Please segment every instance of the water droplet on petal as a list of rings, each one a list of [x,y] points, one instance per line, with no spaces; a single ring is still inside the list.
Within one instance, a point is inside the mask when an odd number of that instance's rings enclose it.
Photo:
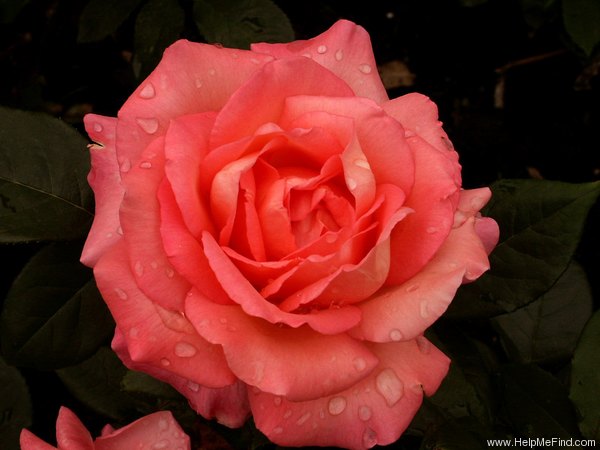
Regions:
[[[328,406],[328,410],[331,415],[335,416],[341,414],[346,408],[347,402],[345,398],[340,396],[336,397],[334,397],[329,401]]]
[[[142,130],[149,134],[155,134],[159,127],[159,123],[157,119],[155,118],[136,118],[136,121]]]
[[[153,269],[157,269],[158,267],[158,262],[156,261],[152,261],[150,264],[151,268]]]
[[[123,235],[123,231],[121,226],[119,226],[116,231],[117,233],[118,234],[122,236]]]
[[[418,285],[420,284],[412,284],[406,288],[406,292],[414,292],[418,290],[420,286]]]
[[[329,233],[325,235],[325,241],[330,244],[332,244],[336,242],[338,237],[337,234],[333,233]]]
[[[384,398],[388,406],[392,407],[400,400],[404,394],[404,386],[401,380],[397,376],[394,370],[390,368],[383,370],[376,378],[376,389]]]
[[[137,261],[134,266],[134,270],[137,276],[140,277],[142,276],[144,272],[144,268],[141,262],[139,261]]]
[[[170,359],[165,358],[161,358],[160,362],[162,366],[166,367],[170,365],[172,363],[168,360]]]
[[[344,55],[343,56],[343,51],[342,49],[338,49],[335,54],[335,58],[337,61],[341,61],[343,59]]]
[[[99,123],[94,123],[93,127],[94,131],[99,133],[103,131],[103,126]]]
[[[142,161],[139,165],[139,167],[144,169],[148,169],[152,168],[152,166],[151,162],[147,161]]]
[[[129,335],[134,338],[135,338],[139,336],[139,331],[136,327],[132,327],[129,331]]]
[[[358,413],[360,420],[364,421],[368,421],[370,419],[372,415],[372,411],[370,407],[365,405],[363,405],[359,407]]]
[[[158,450],[165,449],[169,446],[169,440],[165,439],[164,439],[155,443],[152,447],[152,449]]]
[[[144,99],[149,99],[153,98],[156,94],[155,89],[152,83],[148,82],[142,89],[139,93],[139,97],[140,97]]]
[[[126,300],[128,297],[127,293],[122,289],[120,288],[115,288],[115,291],[118,297],[123,300]]]
[[[370,428],[367,428],[363,434],[363,444],[365,448],[370,448],[376,445],[377,443],[377,435],[375,431]]]
[[[403,338],[403,336],[399,329],[392,329],[389,334],[390,339],[395,342],[398,342],[402,340]]]
[[[196,392],[198,392],[200,388],[200,385],[194,382],[190,381],[187,382],[187,386],[191,391]]]
[[[291,409],[287,409],[289,410],[286,410],[283,416],[284,419],[286,419],[290,418],[292,414],[292,410]]]
[[[357,159],[352,162],[357,166],[368,170],[372,169],[368,161],[364,159]]]
[[[273,429],[273,433],[275,434],[279,434],[283,433],[283,428],[281,427],[277,427]]]
[[[175,345],[174,352],[177,356],[182,357],[190,357],[194,356],[197,352],[197,349],[192,344],[182,341],[183,342],[179,342]]]
[[[158,426],[159,430],[164,432],[165,431],[169,428],[168,422],[166,420],[162,419],[160,420],[159,421]]]
[[[356,180],[352,178],[348,178],[346,182],[349,189],[352,190],[356,189],[357,185],[357,181]]]
[[[260,62],[259,60],[255,58],[251,58],[250,60],[252,63],[257,65],[261,63]]]
[[[353,364],[355,369],[359,372],[361,372],[366,369],[367,363],[364,358],[360,357],[353,359]]]
[[[131,161],[128,159],[124,159],[120,166],[120,168],[121,172],[125,173],[129,171],[131,168]]]
[[[358,66],[359,71],[365,74],[370,74],[372,71],[372,67],[368,64],[362,64]]]
[[[419,309],[419,313],[421,317],[421,318],[426,319],[430,317],[429,305],[428,305],[427,301],[424,300],[420,302]]]
[[[438,232],[439,230],[438,228],[434,226],[431,226],[426,228],[426,233],[430,234],[434,234]]]
[[[220,319],[219,317],[219,322],[222,324],[227,324],[227,319],[223,317],[221,317]]]
[[[195,80],[195,84],[196,88],[201,88],[203,85],[203,81],[201,79],[197,78]]]
[[[173,269],[169,267],[165,268],[165,273],[168,278],[173,278],[175,273]]]
[[[431,349],[431,343],[423,336],[419,336],[416,338],[416,342],[419,349],[423,354],[427,354],[430,353]]]
[[[319,47],[318,45],[317,51],[319,54],[323,54],[327,52],[327,47],[324,45],[320,45]]]
[[[282,397],[278,396],[276,396],[275,398],[274,396],[273,402],[275,406],[280,406],[282,403]]]
[[[302,425],[307,421],[308,421],[311,416],[311,412],[307,412],[303,414],[296,422],[297,425]]]

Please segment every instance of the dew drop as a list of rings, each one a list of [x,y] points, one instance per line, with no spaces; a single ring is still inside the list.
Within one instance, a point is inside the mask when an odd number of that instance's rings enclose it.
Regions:
[[[389,368],[383,370],[376,378],[376,389],[384,398],[388,406],[392,407],[400,400],[404,394],[404,386],[400,379],[397,376],[394,370]]]
[[[140,169],[141,168],[146,169],[150,169],[152,166],[151,162],[147,161],[144,161],[139,164]]]
[[[393,329],[389,332],[389,336],[392,341],[397,342],[401,341],[403,338],[403,336],[399,329]]]
[[[352,190],[356,189],[357,185],[358,185],[356,180],[352,178],[348,178],[346,182],[349,189]]]
[[[283,428],[281,427],[277,427],[273,429],[273,433],[275,434],[279,434],[283,433]]]
[[[140,127],[142,130],[149,134],[155,134],[159,127],[159,123],[157,119],[155,118],[136,118],[136,122]]]
[[[227,324],[227,319],[223,317],[221,317],[220,319],[219,317],[219,322],[222,324]]]
[[[94,123],[93,127],[94,131],[99,133],[103,131],[103,126],[99,123]]]
[[[139,261],[137,261],[134,266],[134,270],[137,276],[140,277],[142,276],[144,272],[144,268],[141,262]]]
[[[327,52],[327,47],[324,45],[320,45],[319,47],[318,45],[317,51],[319,54],[323,54]]]
[[[371,169],[371,167],[368,161],[364,159],[357,159],[353,162],[356,166],[369,170]]]
[[[330,244],[332,244],[336,242],[338,237],[335,233],[329,233],[325,235],[325,241]]]
[[[259,60],[255,58],[251,58],[250,60],[252,63],[257,65],[261,63],[260,62]]]
[[[120,168],[121,172],[125,173],[129,171],[131,168],[131,161],[128,159],[124,159],[120,166]]]
[[[209,70],[209,75],[214,76],[216,74],[216,70],[213,68]]]
[[[173,269],[169,267],[165,268],[165,273],[168,278],[173,278],[175,273]]]
[[[421,318],[425,319],[429,318],[431,314],[429,308],[428,302],[423,300],[420,304],[419,307],[419,313],[421,317]]]
[[[312,55],[309,53],[305,53],[301,55],[304,57],[310,59],[312,58]]]
[[[174,352],[177,356],[182,357],[190,357],[194,356],[197,352],[197,349],[192,344],[182,341],[183,342],[179,342],[175,345]]]
[[[158,268],[158,264],[157,261],[152,261],[150,264],[150,265],[152,269],[156,269]]]
[[[166,358],[161,358],[160,362],[162,366],[166,367],[170,366],[171,362]]]
[[[370,407],[365,405],[363,405],[359,407],[358,414],[360,420],[364,421],[368,421],[372,416],[372,411]]]
[[[165,439],[164,439],[155,443],[152,447],[152,449],[154,449],[158,450],[167,448],[169,445],[169,440]]]
[[[335,54],[335,58],[337,61],[341,61],[342,60],[344,56],[343,51],[342,49],[338,49]]]
[[[438,232],[439,230],[438,228],[434,226],[431,226],[426,228],[426,233],[430,234],[434,234]]]
[[[168,422],[166,420],[162,419],[160,419],[158,424],[159,430],[164,432],[165,431],[169,428]]]
[[[290,418],[292,414],[292,410],[290,409],[289,409],[284,413],[283,418],[286,419]]]
[[[310,411],[305,413],[296,421],[297,426],[298,425],[303,425],[307,421],[310,419],[311,415]]]
[[[358,66],[359,71],[365,74],[370,74],[372,71],[372,67],[368,64],[362,64]]]
[[[370,448],[376,445],[377,443],[377,435],[375,431],[370,428],[367,428],[363,434],[363,444],[365,448]]]
[[[118,235],[122,235],[121,236],[123,235],[123,231],[121,226],[119,226],[116,231]]]
[[[139,93],[139,97],[145,99],[151,99],[151,98],[155,97],[156,93],[153,84],[149,82],[142,89]]]
[[[282,403],[282,397],[278,396],[276,396],[275,398],[274,396],[273,402],[275,406],[280,406]]]
[[[431,349],[431,343],[423,336],[419,336],[416,338],[416,342],[419,349],[423,354],[427,354],[430,353]]]
[[[134,338],[135,338],[139,336],[139,331],[136,327],[132,327],[129,331],[129,335]]]
[[[187,382],[187,386],[191,391],[196,392],[198,392],[200,388],[200,385],[194,382],[190,381]]]
[[[197,78],[195,80],[195,84],[196,88],[200,89],[203,85],[203,81],[201,79]]]
[[[115,288],[115,292],[120,299],[125,300],[129,297],[128,296],[126,292],[123,289],[119,288]]]
[[[353,364],[355,369],[359,372],[361,372],[366,369],[367,363],[364,358],[360,357],[353,359]]]
[[[346,399],[344,397],[338,396],[339,397],[334,397],[329,401],[328,406],[328,410],[331,415],[335,416],[340,414],[345,410],[347,403]]]

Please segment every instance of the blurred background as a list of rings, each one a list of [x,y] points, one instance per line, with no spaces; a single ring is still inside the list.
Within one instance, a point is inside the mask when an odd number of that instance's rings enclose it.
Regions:
[[[244,48],[257,41],[280,42],[315,37],[342,17],[360,24],[370,33],[379,70],[391,98],[415,91],[428,95],[438,105],[440,117],[460,156],[465,188],[484,186],[505,178],[534,178],[579,183],[600,180],[600,3],[596,0],[402,0],[391,1],[253,0],[0,0],[0,106],[47,113],[83,132],[82,117],[89,112],[115,116],[120,106],[158,62],[164,49],[178,38]],[[86,424],[103,425],[106,421],[78,403],[55,374],[23,368],[34,406],[33,432],[52,441],[58,404],[72,405]],[[577,255],[591,281],[592,290],[598,299],[599,205],[595,205]],[[2,249],[2,256],[11,262],[0,287],[3,298],[21,267],[41,247],[30,244]],[[197,433],[207,435],[202,448],[231,448],[212,427],[203,427]],[[396,448],[418,448],[420,442],[407,438]]]

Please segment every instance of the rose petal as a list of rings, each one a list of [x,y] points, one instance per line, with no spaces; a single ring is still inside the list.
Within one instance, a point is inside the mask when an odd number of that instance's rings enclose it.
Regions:
[[[485,217],[483,218],[475,218],[475,229],[477,234],[481,240],[488,255],[491,253],[497,244],[499,239],[499,227],[495,220]]]
[[[152,450],[159,448],[164,448],[173,449],[178,448],[182,450],[186,449],[190,450],[190,439],[183,431],[170,412],[166,411],[161,411],[143,417],[126,426],[115,431],[109,435],[100,437],[95,440],[95,450],[112,450],[129,449]]]
[[[124,234],[123,239],[127,246],[127,250],[131,271],[135,274],[137,282],[144,293],[157,303],[168,309],[180,310],[183,304],[183,300],[190,287],[189,283],[172,268],[161,242],[160,225],[160,205],[157,198],[157,194],[164,175],[164,139],[160,138],[153,142],[142,154],[143,158],[140,164],[131,168],[123,180],[126,192],[120,211],[120,218]]]
[[[229,427],[236,428],[241,426],[247,418],[249,411],[246,389],[245,385],[237,380],[232,384],[219,388],[210,388],[202,386],[191,380],[177,375],[172,372],[162,368],[143,363],[132,361],[129,355],[125,338],[117,327],[112,343],[112,347],[126,366],[131,369],[146,373],[158,379],[168,383],[188,399],[191,407],[199,414],[208,419],[216,418],[218,422]]]
[[[253,135],[262,124],[273,122],[277,123],[287,98],[297,95],[325,95],[334,97],[353,96],[352,90],[339,78],[313,61],[300,57],[271,62],[247,81],[243,86],[232,95],[229,101],[219,112],[210,141],[211,148],[215,148],[224,144],[236,141],[244,137]]]
[[[366,376],[377,363],[377,359],[360,343],[343,334],[324,336],[306,326],[295,328],[273,326],[264,320],[247,316],[239,306],[218,305],[204,299],[199,295],[193,295],[187,298],[186,313],[200,334],[209,341],[223,346],[229,366],[241,380],[264,391],[286,396],[290,399],[296,401],[316,398],[342,390]]]
[[[334,334],[342,332],[356,325],[360,320],[360,315],[356,307],[348,306],[332,311],[324,310],[309,314],[293,314],[282,311],[276,306],[266,300],[243,276],[210,235],[206,232],[203,237],[204,250],[210,265],[223,288],[234,302],[238,303],[247,314],[264,319],[274,324],[282,323],[295,328],[307,324],[316,331],[326,334]]]
[[[20,446],[21,450],[57,450],[56,447],[50,445],[43,441],[32,433],[26,429],[22,429],[20,436]]]
[[[86,132],[95,143],[89,147],[91,159],[91,169],[88,175],[87,179],[94,192],[96,206],[94,220],[82,253],[81,262],[90,267],[94,266],[100,256],[116,242],[120,239],[119,207],[123,198],[124,190],[121,184],[119,166],[117,160],[115,143],[116,119],[92,114],[88,114],[84,118]]]
[[[82,423],[72,411],[65,407],[61,407],[58,415],[56,427],[56,435],[58,448],[62,450],[94,450],[94,445],[90,433]]]
[[[136,284],[127,262],[127,254],[123,244],[118,244],[101,258],[95,268],[94,273],[99,289],[110,310],[120,330],[124,333],[127,344],[127,351],[132,360],[163,368],[197,383],[211,387],[221,387],[233,383],[235,378],[227,366],[221,349],[209,343],[196,334],[188,320],[179,311],[171,311],[156,305],[143,294]],[[198,370],[199,367],[207,367],[211,370]]]
[[[349,449],[363,449],[370,448],[377,444],[384,445],[394,442],[407,427],[421,404],[423,392],[430,395],[437,390],[448,369],[449,359],[422,336],[407,342],[373,345],[369,347],[379,360],[379,365],[365,378],[344,391],[311,401],[296,402],[264,392],[251,392],[249,396],[256,426],[273,442],[283,446],[302,446],[308,442],[317,446],[334,446]]]
[[[410,93],[391,100],[382,104],[382,108],[391,116],[400,122],[405,129],[411,134],[416,134],[434,147],[443,152],[453,149],[452,144],[442,127],[442,123],[438,119],[438,109],[435,103],[431,101],[428,97],[418,93]]]
[[[358,305],[363,314],[360,324],[349,333],[354,337],[375,342],[387,342],[411,339],[419,335],[444,313],[464,278],[475,279],[489,268],[487,254],[474,228],[474,218],[470,217],[461,227],[452,230],[434,258],[418,273],[408,281],[402,285],[385,289],[371,299]]]
[[[258,54],[248,51],[230,49],[180,40],[165,50],[162,60],[157,67],[125,103],[118,114],[117,137],[118,156],[121,164],[138,165],[143,150],[158,136],[162,136],[172,118],[194,113],[220,110],[230,98],[233,93],[267,62],[272,60],[271,56]]]
[[[388,99],[385,89],[379,77],[372,49],[369,35],[364,28],[345,20],[339,20],[331,28],[315,38],[304,41],[300,40],[287,44],[274,44],[262,43],[252,44],[251,49],[256,52],[269,54],[277,58],[284,58],[296,55],[307,56],[330,70],[350,85],[356,95],[370,98],[380,104]]]

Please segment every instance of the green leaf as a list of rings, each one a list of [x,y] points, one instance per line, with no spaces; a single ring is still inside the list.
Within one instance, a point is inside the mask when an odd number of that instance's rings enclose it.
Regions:
[[[142,372],[129,371],[124,376],[121,384],[123,391],[140,396],[146,396],[149,398],[176,399],[181,398],[181,395],[173,388],[169,385]]]
[[[422,442],[421,449],[444,450],[479,450],[487,448],[487,440],[493,438],[492,432],[487,428],[481,426],[477,421],[470,417],[464,417],[459,419],[450,419],[428,430]]]
[[[101,347],[94,355],[85,361],[77,365],[60,369],[55,372],[71,393],[81,402],[96,412],[117,421],[124,422],[137,415],[137,400],[121,389],[122,380],[128,370],[112,350],[107,347]]]
[[[562,5],[563,19],[566,30],[574,42],[589,56],[600,42],[600,2],[597,0],[562,0]]]
[[[589,210],[594,205],[600,192],[600,182],[579,184],[534,180],[501,180],[491,186],[493,193],[492,199],[483,214],[494,218],[500,226],[500,242],[490,256],[491,270],[473,283],[462,287],[449,309],[449,317],[470,317],[480,313],[492,315],[515,310],[532,302],[550,289],[568,266],[579,243]]]
[[[251,43],[260,42],[289,42],[294,40],[294,33],[291,25],[286,15],[270,0],[194,0],[194,16],[196,24],[200,32],[208,42],[221,44],[227,47],[249,49]]]
[[[61,121],[44,114],[27,112],[0,107],[0,202],[0,243],[8,243],[81,238],[87,234],[93,217],[93,196],[86,179],[90,167],[88,154],[86,150],[87,141],[75,130]]]
[[[539,362],[549,363],[570,358],[574,350],[582,330],[592,313],[593,300],[590,287],[585,273],[579,264],[573,262],[550,290],[537,300],[524,307],[513,312],[495,317],[490,321],[499,334],[503,345],[511,359],[520,363]]]
[[[93,354],[101,344],[107,340],[114,330],[114,322],[94,283],[91,270],[80,264],[78,260],[82,248],[72,243],[53,243],[44,248],[30,260],[14,282],[7,296],[0,321],[0,332],[2,351],[6,358],[13,364],[41,369],[54,369],[78,363]]]
[[[160,60],[165,49],[180,37],[184,24],[184,13],[177,0],[149,0],[140,11],[136,19],[135,28],[134,47],[135,47],[133,64],[135,73],[138,78],[143,78],[153,70]]]
[[[567,439],[579,435],[573,408],[567,394],[567,390],[557,379],[547,372],[534,365],[506,365],[499,372],[499,385],[502,392],[506,418],[512,425],[515,435],[534,438],[556,438]]]
[[[132,13],[143,0],[90,0],[83,10],[79,20],[79,30],[77,40],[82,43],[96,42],[101,40],[117,31],[119,27]]]
[[[12,22],[23,9],[31,0],[0,0],[0,23],[4,24],[8,24]]]
[[[598,349],[600,342],[600,311],[596,311],[584,329],[574,354],[572,365],[570,392],[570,397],[578,409],[580,417],[579,427],[583,435],[591,439],[600,440],[600,353]]]
[[[25,381],[17,369],[8,365],[0,358],[0,440],[3,450],[19,450],[19,436],[22,428],[31,427],[32,408],[28,390]]]

